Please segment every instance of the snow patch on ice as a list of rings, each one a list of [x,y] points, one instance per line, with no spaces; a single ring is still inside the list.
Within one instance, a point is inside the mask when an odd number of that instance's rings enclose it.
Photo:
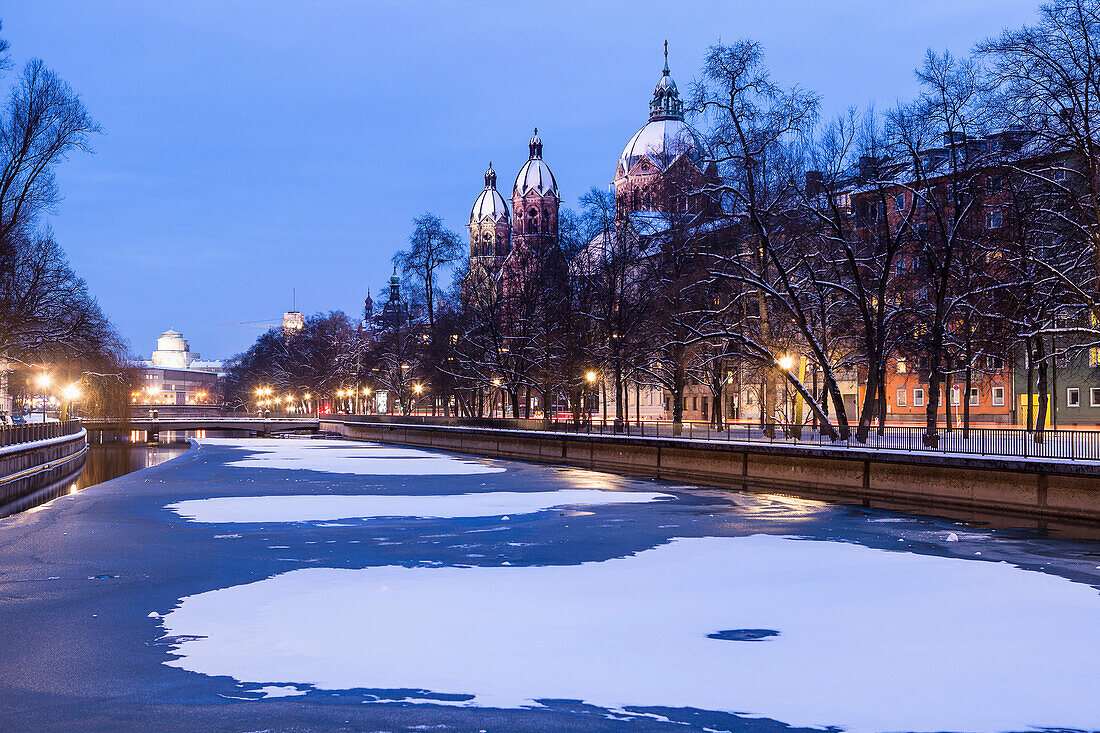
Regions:
[[[283,686],[271,685],[248,691],[262,694],[262,698],[274,698],[304,695],[308,691],[292,686]]]
[[[405,517],[446,519],[497,516],[507,513],[526,514],[562,506],[643,503],[676,498],[672,495],[649,492],[625,492],[590,489],[563,489],[555,491],[533,492],[487,492],[441,495],[290,495],[227,497],[187,500],[171,504],[167,508],[192,521],[208,523],[310,522],[354,518]]]
[[[206,438],[198,441],[201,445],[215,445],[246,449],[251,453],[248,457],[228,462],[227,465],[242,468],[297,469],[356,475],[451,475],[501,473],[504,468],[475,460],[415,449],[339,440],[322,440],[300,441],[273,439]]]
[[[878,550],[858,545],[758,535],[738,538],[687,538],[622,558],[569,566],[307,568],[252,583],[189,596],[162,621],[180,656],[167,664],[207,675],[225,675],[255,684],[290,681],[329,690],[357,688],[429,690],[438,694],[472,694],[477,705],[516,709],[539,699],[575,699],[616,711],[628,706],[689,707],[773,718],[795,726],[839,725],[850,731],[1016,730],[1034,727],[1091,728],[1100,718],[1100,700],[1095,693],[1095,661],[1100,655],[1100,594],[1086,585],[1004,564]],[[734,643],[707,637],[720,630],[777,630],[765,643]]]

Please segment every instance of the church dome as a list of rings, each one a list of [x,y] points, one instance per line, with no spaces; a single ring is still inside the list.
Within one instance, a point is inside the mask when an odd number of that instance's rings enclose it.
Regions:
[[[478,222],[488,219],[495,221],[507,220],[509,215],[506,202],[496,189],[496,174],[491,164],[485,174],[485,188],[477,198],[473,205],[470,218],[471,222]]]
[[[549,168],[542,159],[542,142],[538,135],[537,128],[535,128],[534,134],[529,143],[530,153],[529,159],[519,171],[514,185],[513,194],[525,195],[532,193],[539,195],[559,195],[558,189],[555,178]]]
[[[646,157],[663,172],[681,155],[686,155],[691,162],[701,168],[707,157],[707,149],[701,135],[682,119],[663,119],[648,122],[632,137],[623,150],[619,161],[623,175],[629,174],[638,161]]]
[[[665,45],[665,62],[661,77],[655,87],[650,106],[650,121],[631,138],[622,152],[619,162],[623,175],[628,175],[640,159],[646,157],[664,173],[680,155],[686,155],[697,167],[702,167],[707,156],[707,150],[700,134],[684,120],[683,103],[680,99],[677,87],[670,74],[667,57],[668,53],[666,40]]]

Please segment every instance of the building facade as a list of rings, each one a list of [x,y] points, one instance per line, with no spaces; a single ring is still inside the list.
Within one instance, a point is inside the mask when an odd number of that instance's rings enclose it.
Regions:
[[[218,404],[220,400],[219,379],[223,371],[223,362],[215,360],[202,360],[200,354],[191,351],[188,343],[179,332],[169,329],[158,338],[157,347],[150,360],[139,360],[135,365],[135,376],[138,382],[131,394],[132,403],[142,405],[203,405]]]

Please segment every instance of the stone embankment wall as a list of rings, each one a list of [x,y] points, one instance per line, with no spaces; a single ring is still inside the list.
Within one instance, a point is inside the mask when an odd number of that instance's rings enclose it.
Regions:
[[[1033,519],[1050,519],[1100,524],[1100,464],[1059,460],[1020,459],[827,448],[678,439],[553,433],[524,430],[330,420],[322,418],[320,428],[351,438],[442,449],[503,458],[563,464],[635,475],[660,477],[722,487],[774,490],[823,498],[904,507],[1009,513]]]
[[[87,449],[87,430],[81,430],[75,434],[44,440],[12,445],[0,448],[0,517],[7,516],[39,501],[31,499],[44,491],[53,491],[57,486],[75,478],[83,466]]]

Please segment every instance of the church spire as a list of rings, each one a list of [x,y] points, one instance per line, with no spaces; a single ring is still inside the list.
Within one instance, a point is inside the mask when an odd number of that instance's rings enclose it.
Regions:
[[[538,134],[537,126],[535,127],[533,136],[529,142],[530,159],[542,159],[542,154],[543,144]]]
[[[672,119],[683,120],[683,103],[680,98],[675,82],[671,78],[668,63],[668,43],[666,39],[664,46],[664,65],[661,78],[655,88],[653,98],[650,104],[650,120],[655,121]]]
[[[490,160],[489,166],[485,173],[485,189],[495,189],[496,187],[497,176]]]

